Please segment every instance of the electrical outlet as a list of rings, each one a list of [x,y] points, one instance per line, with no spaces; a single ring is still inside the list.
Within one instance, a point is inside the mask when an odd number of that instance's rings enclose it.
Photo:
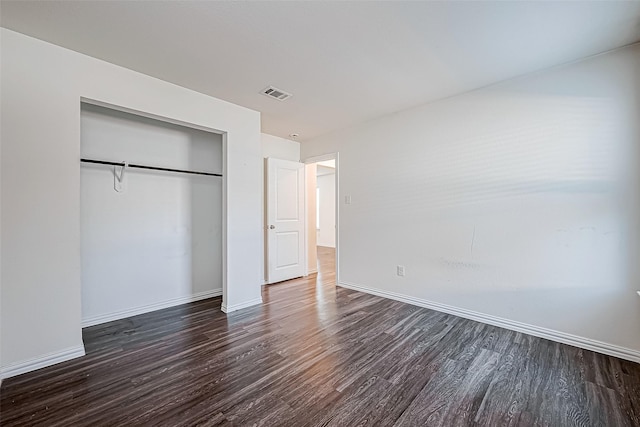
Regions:
[[[402,277],[405,276],[405,266],[399,265],[397,267],[397,275]]]
[[[352,200],[351,195],[345,195],[345,204],[351,204],[352,202]]]

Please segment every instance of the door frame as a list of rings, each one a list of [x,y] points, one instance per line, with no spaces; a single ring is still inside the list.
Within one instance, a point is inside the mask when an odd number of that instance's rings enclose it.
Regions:
[[[334,152],[328,153],[321,155],[308,157],[302,161],[306,165],[328,160],[335,160],[335,247],[336,285],[340,282],[339,277],[340,273],[339,262],[339,249],[340,245],[339,234],[340,227],[339,226],[339,217],[341,196],[339,190],[339,152]],[[305,250],[306,256],[308,259],[308,227],[305,227]],[[308,275],[308,262],[306,274]]]

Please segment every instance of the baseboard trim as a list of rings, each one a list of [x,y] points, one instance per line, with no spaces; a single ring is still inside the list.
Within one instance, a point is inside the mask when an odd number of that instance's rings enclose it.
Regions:
[[[190,295],[143,306],[133,308],[119,311],[97,316],[90,317],[82,320],[82,327],[88,327],[141,314],[174,306],[210,298],[222,295],[222,289],[215,289],[217,290],[206,291]]]
[[[307,271],[307,275],[315,274],[318,273],[317,267],[316,269],[312,269]]]
[[[80,346],[71,347],[57,352],[53,352],[45,355],[27,360],[22,362],[14,363],[2,368],[0,372],[0,377],[4,379],[12,377],[39,369],[84,356],[85,352],[84,346],[80,345]]]
[[[262,304],[262,297],[251,300],[244,303],[229,306],[223,301],[221,308],[221,310],[225,313],[230,313],[239,310],[257,305]]]
[[[348,282],[338,282],[338,286],[390,299],[450,314],[464,318],[523,333],[561,343],[635,362],[640,364],[640,351],[570,334],[494,316],[410,296],[393,292],[384,291]]]

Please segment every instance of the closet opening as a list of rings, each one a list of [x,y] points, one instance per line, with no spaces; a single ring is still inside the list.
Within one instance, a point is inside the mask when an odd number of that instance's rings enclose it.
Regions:
[[[86,327],[189,302],[222,295],[223,281],[223,135],[87,103],[81,103],[81,243],[82,325]]]

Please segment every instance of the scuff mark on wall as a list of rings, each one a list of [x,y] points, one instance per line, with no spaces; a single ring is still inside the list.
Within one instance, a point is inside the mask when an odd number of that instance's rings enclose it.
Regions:
[[[478,270],[482,268],[482,265],[478,263],[472,261],[456,260],[445,259],[441,259],[442,265],[449,269],[458,270]]]
[[[473,253],[473,249],[475,238],[476,228],[475,224],[474,227],[471,242],[471,247],[470,252],[472,256]]]

